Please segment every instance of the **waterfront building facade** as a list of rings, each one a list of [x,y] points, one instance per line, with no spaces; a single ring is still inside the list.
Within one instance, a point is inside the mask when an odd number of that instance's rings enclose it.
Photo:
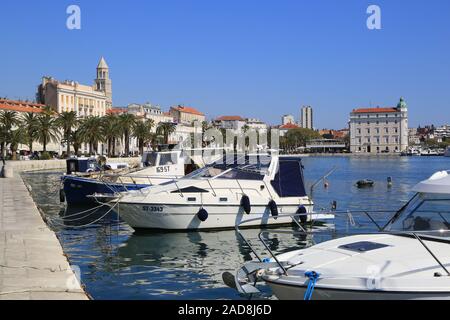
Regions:
[[[402,97],[396,108],[370,108],[354,109],[350,114],[350,119],[349,123],[350,129],[350,151],[354,153],[370,153],[374,154],[381,153],[398,153],[406,150],[408,146],[408,114],[407,105]]]
[[[279,135],[280,137],[284,137],[289,131],[289,130],[298,129],[299,127],[298,125],[290,123],[286,123],[288,124],[282,125],[278,128],[279,130]]]
[[[254,130],[260,132],[266,132],[268,128],[268,125],[259,119],[255,118],[247,118],[245,119],[246,125],[250,128],[248,129]]]
[[[201,112],[194,108],[185,106],[177,105],[179,106],[175,106],[171,107],[169,113],[170,115],[176,123],[178,123],[186,125],[192,125],[196,122],[203,123],[206,119],[205,115]]]
[[[102,56],[97,68],[97,77],[93,85],[84,85],[74,81],[59,81],[51,77],[43,77],[42,82],[38,87],[37,98],[38,102],[51,107],[55,112],[59,113],[72,111],[76,112],[79,117],[83,118],[89,116],[104,116],[112,106],[112,89],[111,80],[109,77],[109,68]]]
[[[305,106],[301,108],[300,123],[301,127],[313,130],[314,126],[313,125],[313,110],[311,106]]]
[[[441,139],[446,138],[450,138],[450,125],[445,125],[438,127],[434,129],[434,136],[439,139],[439,138]]]
[[[226,130],[230,130],[236,133],[241,132],[246,123],[245,119],[239,116],[222,116],[218,118],[217,118],[213,121],[213,125],[218,128],[224,129]]]
[[[282,116],[281,125],[294,124],[295,124],[295,119],[293,115],[284,115]]]

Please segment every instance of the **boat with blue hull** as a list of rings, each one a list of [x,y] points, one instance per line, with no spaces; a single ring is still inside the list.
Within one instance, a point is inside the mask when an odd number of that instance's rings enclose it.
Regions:
[[[91,195],[96,194],[110,195],[113,196],[118,193],[139,190],[150,186],[163,184],[183,177],[187,174],[205,165],[208,160],[203,154],[198,157],[192,155],[184,150],[170,150],[168,151],[154,151],[144,153],[141,160],[141,167],[137,170],[128,170],[127,172],[93,171],[88,173],[70,172],[70,170],[78,166],[73,164],[73,159],[68,160],[68,170],[67,174],[62,177],[62,188],[60,192],[61,203],[66,201],[68,205],[79,205],[94,204],[98,202]],[[212,159],[215,159],[216,155],[211,155]]]

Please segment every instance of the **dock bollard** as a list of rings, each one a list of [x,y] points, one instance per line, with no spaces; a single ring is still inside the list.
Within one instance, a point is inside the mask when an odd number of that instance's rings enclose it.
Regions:
[[[3,165],[3,170],[2,168],[3,173],[3,177],[6,178],[13,178],[14,176],[14,171],[12,167],[7,165]]]

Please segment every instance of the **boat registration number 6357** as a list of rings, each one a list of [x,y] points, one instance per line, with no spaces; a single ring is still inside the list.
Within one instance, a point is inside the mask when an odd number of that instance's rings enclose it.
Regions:
[[[160,166],[162,167],[157,167],[156,170],[157,173],[165,173],[170,172],[170,166]]]
[[[148,212],[163,212],[163,207],[161,206],[143,206],[143,211]]]

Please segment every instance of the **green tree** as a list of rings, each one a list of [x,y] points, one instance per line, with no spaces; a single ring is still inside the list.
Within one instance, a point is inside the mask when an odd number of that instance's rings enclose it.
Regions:
[[[67,151],[66,149],[67,156],[70,156],[70,147],[72,143],[71,141],[71,137],[73,129],[77,127],[79,122],[76,112],[72,111],[68,112],[62,112],[58,117],[56,120],[56,125],[60,128],[62,129],[64,138],[63,141],[67,146]]]
[[[27,112],[29,113],[25,113],[22,117],[22,123],[25,130],[25,133],[26,143],[29,149],[30,153],[33,153],[33,144],[38,138],[38,116],[37,114],[32,112]]]
[[[152,119],[148,119],[145,121],[137,121],[137,122],[134,127],[133,132],[133,136],[137,138],[138,142],[139,150],[140,154],[143,155],[144,149],[144,145],[152,141],[152,140],[154,136],[152,132],[152,130],[154,126],[154,122]]]
[[[22,127],[17,128],[19,129],[11,130],[10,135],[10,149],[12,156],[12,160],[17,160],[17,151],[20,144],[22,144],[26,143],[27,139],[26,140],[25,129]]]
[[[166,122],[162,122],[158,125],[157,130],[157,135],[162,138],[163,142],[163,143],[168,144],[170,135],[176,131],[176,124],[174,123]]]
[[[47,153],[47,144],[51,142],[56,142],[59,140],[60,136],[56,122],[55,114],[50,107],[45,107],[42,113],[39,114],[37,118],[37,138],[39,142],[43,145],[43,151]]]
[[[128,156],[130,148],[129,143],[130,137],[134,127],[136,123],[136,117],[132,114],[124,113],[126,114],[123,114],[119,115],[119,124],[123,134],[123,137],[125,141],[124,146],[125,144],[125,152],[126,156]]]
[[[78,156],[79,155],[79,151],[83,142],[83,138],[82,136],[81,131],[78,127],[78,129],[72,131],[71,134],[70,140],[74,149],[74,154]]]
[[[102,118],[102,133],[106,142],[108,146],[108,157],[114,156],[116,152],[115,153],[116,140],[120,138],[122,134],[122,131],[119,124],[119,118],[113,114],[109,114]]]
[[[309,140],[316,139],[320,139],[321,137],[319,133],[313,130],[304,128],[295,128],[297,129],[292,129],[287,132],[285,136],[280,139],[280,143],[285,150],[290,152],[295,150],[300,147],[304,147]]]
[[[0,114],[0,145],[1,153],[5,158],[6,156],[6,146],[10,143],[11,137],[11,132],[12,128],[19,125],[20,123],[20,119],[16,111],[1,111]]]
[[[98,150],[98,143],[104,140],[103,132],[102,127],[102,118],[94,116],[90,116],[82,120],[80,124],[80,133],[82,141],[89,144],[89,153],[92,155],[97,154]]]

